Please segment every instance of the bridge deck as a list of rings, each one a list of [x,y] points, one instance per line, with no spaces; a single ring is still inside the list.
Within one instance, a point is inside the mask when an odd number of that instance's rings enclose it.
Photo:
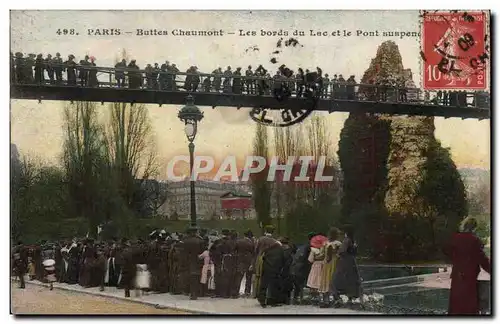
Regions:
[[[219,107],[223,106],[237,108],[241,107],[279,109],[290,108],[307,109],[307,101],[302,98],[291,97],[281,102],[269,95],[236,94],[228,93],[172,91],[144,89],[136,89],[105,87],[96,88],[55,85],[11,84],[11,98],[16,99],[46,100],[82,101],[103,102],[121,102],[166,105],[184,105],[188,94],[194,95],[195,103],[200,106]],[[451,117],[485,119],[490,118],[490,110],[486,108],[445,106],[419,102],[398,102],[338,99],[322,99],[318,103],[316,110],[332,112],[369,113],[379,113],[399,115],[438,116],[447,118]]]

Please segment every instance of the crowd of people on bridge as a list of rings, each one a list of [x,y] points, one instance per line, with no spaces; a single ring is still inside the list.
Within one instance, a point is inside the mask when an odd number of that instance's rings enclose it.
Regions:
[[[102,291],[108,286],[124,289],[125,297],[130,297],[131,291],[135,289],[137,294],[152,292],[190,295],[191,299],[208,296],[224,298],[239,298],[243,296],[256,298],[262,307],[294,303],[299,305],[303,300],[305,287],[322,307],[334,306],[342,303],[340,296],[345,295],[351,300],[361,297],[361,280],[356,263],[356,247],[351,228],[346,228],[344,237],[337,228],[331,228],[327,236],[320,233],[310,233],[308,241],[298,247],[285,237],[275,238],[273,226],[266,226],[264,235],[257,240],[249,230],[240,237],[236,231],[222,230],[220,236],[216,231],[200,230],[191,227],[183,234],[169,233],[164,230],[157,230],[150,234],[149,239],[132,241],[127,239],[104,241],[95,241],[91,239],[76,239],[49,244],[43,242],[37,245],[27,246],[19,242],[13,252],[16,274],[21,280],[21,289],[25,286],[24,275],[28,274],[30,280],[78,284],[83,287],[99,287]],[[244,291],[239,291],[244,285]]]
[[[314,71],[298,68],[296,73],[284,65],[279,66],[274,75],[260,64],[256,69],[249,65],[245,71],[240,67],[234,68],[227,66],[223,72],[221,66],[209,73],[201,73],[196,66],[191,66],[183,74],[175,64],[166,61],[162,64],[147,64],[144,70],[140,69],[135,58],[127,62],[124,58],[112,68],[97,67],[95,57],[86,55],[78,63],[71,53],[65,61],[58,52],[54,57],[49,53],[44,59],[43,54],[29,54],[25,56],[20,52],[11,55],[11,83],[63,85],[87,87],[97,87],[102,86],[135,89],[144,89],[166,91],[209,92],[254,95],[271,95],[281,98],[287,96],[305,97],[307,88],[313,84],[318,97],[325,99],[361,100],[404,102],[418,102],[422,94],[416,89],[411,77],[388,78],[361,85],[357,83],[354,74],[346,78],[341,74],[331,76],[318,67]],[[463,91],[439,91],[430,98],[422,98],[427,102],[438,105],[466,107],[477,102],[481,107],[486,105],[484,96],[474,95],[472,103],[468,102],[468,97],[474,94]],[[98,77],[98,73],[109,74],[109,81],[101,82]],[[66,80],[62,77],[66,72]]]

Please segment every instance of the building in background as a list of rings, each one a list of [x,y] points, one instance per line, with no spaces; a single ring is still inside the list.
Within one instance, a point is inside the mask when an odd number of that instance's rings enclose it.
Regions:
[[[249,187],[246,183],[231,182],[220,182],[205,180],[199,180],[195,182],[197,218],[201,220],[218,219],[222,219],[227,214],[222,209],[221,196],[229,192],[237,192],[250,193]],[[164,204],[162,205],[160,214],[165,218],[172,219],[187,220],[190,216],[190,182],[188,177],[182,181],[177,182],[167,181],[167,198]],[[251,211],[246,211],[245,214],[251,214]]]
[[[252,195],[250,192],[238,191],[230,191],[220,196],[221,202],[222,219],[255,219],[256,215],[252,199]]]

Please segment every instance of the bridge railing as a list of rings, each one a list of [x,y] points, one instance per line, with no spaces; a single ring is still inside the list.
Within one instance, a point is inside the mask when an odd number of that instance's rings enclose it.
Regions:
[[[152,69],[141,69],[106,67],[83,65],[51,64],[49,69],[44,65],[28,64],[24,63],[11,66],[11,83],[50,86],[65,86],[91,88],[110,88],[136,90],[167,91],[180,91],[192,93],[214,93],[240,95],[273,96],[276,90],[280,90],[286,87],[290,97],[302,98],[305,86],[315,83],[319,98],[323,100],[336,100],[390,102],[445,106],[490,108],[489,93],[478,91],[451,91],[447,92],[435,91],[426,91],[413,87],[400,87],[389,84],[363,84],[348,82],[339,82],[312,80],[305,81],[294,78],[261,76],[229,75],[210,73],[193,73]],[[73,78],[68,74],[68,70],[74,70]],[[65,79],[62,74],[67,74]],[[55,71],[49,74],[49,70]]]

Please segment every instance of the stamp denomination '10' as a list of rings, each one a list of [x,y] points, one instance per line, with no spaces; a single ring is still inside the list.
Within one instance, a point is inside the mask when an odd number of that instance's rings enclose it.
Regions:
[[[423,87],[428,90],[449,89],[472,89],[483,90],[487,88],[487,75],[489,64],[489,49],[486,43],[487,37],[487,23],[490,14],[486,12],[478,12],[452,11],[450,12],[439,12],[425,13],[423,18],[422,35],[423,73]]]

